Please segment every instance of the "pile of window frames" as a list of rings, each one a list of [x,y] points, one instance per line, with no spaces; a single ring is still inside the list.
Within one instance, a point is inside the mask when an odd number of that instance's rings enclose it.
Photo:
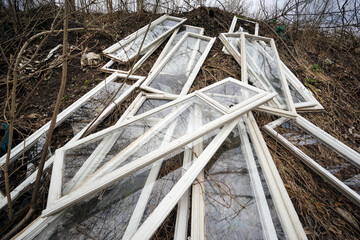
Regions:
[[[262,111],[282,117],[264,126],[264,130],[286,147],[317,173],[359,206],[360,155],[356,152],[300,116],[298,112],[323,110],[322,106],[280,59],[273,39],[258,36],[259,26],[256,22],[240,19],[235,16],[228,33],[220,33],[219,37],[224,45],[224,52],[232,55],[241,67],[241,79],[228,78],[189,94],[187,94],[216,39],[204,35],[204,29],[184,24],[186,19],[164,15],[102,52],[111,59],[101,70],[112,74],[96,87],[60,114],[58,118],[58,128],[65,121],[74,121],[78,124],[73,138],[48,158],[46,168],[52,167],[51,181],[46,208],[39,217],[14,238],[19,239],[89,238],[104,239],[150,239],[172,212],[176,212],[173,235],[174,239],[267,239],[307,239],[306,235],[274,163],[261,132],[251,111]],[[139,87],[141,91],[114,126],[82,136],[88,128],[94,128],[120,103]],[[48,128],[49,123],[12,150],[11,161],[16,161],[37,142],[41,142]],[[137,76],[130,74],[142,65],[149,56],[165,42],[165,46],[147,76]],[[308,147],[326,152],[333,149],[335,158],[313,159],[305,153]],[[13,190],[12,199],[16,198],[33,183],[36,170],[31,176]],[[123,70],[111,68],[115,62],[125,63],[135,59],[138,54],[138,60],[131,69]],[[0,196],[2,209],[6,206],[6,197]],[[118,79],[134,80],[133,85],[127,85],[130,81],[119,83]],[[110,103],[100,103],[100,98],[111,99]],[[100,112],[94,115],[94,109]]]

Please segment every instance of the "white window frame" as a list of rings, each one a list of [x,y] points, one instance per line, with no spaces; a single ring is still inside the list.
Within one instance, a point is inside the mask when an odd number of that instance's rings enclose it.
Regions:
[[[187,94],[201,67],[212,47],[216,39],[201,35],[187,32],[168,54],[153,70],[141,86],[142,89],[150,92],[163,94],[166,93],[158,89],[153,88],[149,86],[154,79],[160,72],[167,63],[180,47],[183,42],[189,37],[198,38],[199,40],[197,45],[201,44],[199,41],[202,40],[208,41],[207,46],[191,72],[179,95],[183,95]],[[170,95],[179,96],[174,94]],[[196,54],[196,51],[193,52]]]
[[[136,53],[133,54],[129,56],[127,56],[128,60],[124,61],[127,62],[131,60],[136,56],[138,52],[141,54],[142,53],[153,46],[153,44],[165,37],[167,36],[173,31],[186,21],[186,18],[179,18],[170,16],[165,14],[151,23],[150,26],[149,31],[159,24],[166,20],[169,20],[178,21],[179,23],[172,27],[167,31],[161,35],[156,39],[144,46]],[[139,30],[133,33],[127,37],[117,43],[116,43],[103,51],[104,55],[116,61],[118,61],[123,62],[118,58],[113,53],[119,49],[120,49],[125,45],[133,41],[140,35],[146,32],[147,28],[148,28],[149,24]]]
[[[141,67],[142,64],[150,57],[152,53],[156,51],[159,46],[166,40],[166,37],[165,37],[158,41],[159,42],[154,43],[153,47],[152,47],[147,51],[145,53],[134,65],[131,71],[132,73],[134,72]],[[121,70],[113,68],[111,68],[112,66],[116,61],[115,61],[111,59],[111,60],[101,67],[100,71],[107,73],[112,73],[117,72],[125,74],[129,74],[130,73],[130,69],[128,70]]]
[[[91,122],[82,130],[77,134],[66,144],[63,146],[66,146],[76,141],[80,138],[87,128],[93,129],[100,123],[112,112],[114,108],[128,97],[135,89],[139,87],[144,80],[144,77],[137,76],[131,75],[130,76],[119,73],[114,73],[103,81],[77,101],[69,107],[61,113],[67,112],[66,117],[56,124],[58,125],[68,117],[76,110],[80,107],[95,94],[109,83],[119,78],[126,78],[137,81],[134,84],[110,104],[102,113],[97,119]],[[10,194],[12,201],[17,199],[30,185],[34,183],[37,175],[37,169],[34,172],[15,188]],[[55,159],[55,154],[46,161],[43,169],[46,170],[51,167]],[[0,209],[4,208],[7,204],[7,199],[3,197],[0,201]],[[36,132],[32,135],[41,136],[44,132],[40,134]],[[44,129],[45,124],[41,129],[38,130]],[[33,138],[35,142],[37,139]],[[28,140],[25,140],[28,144]],[[49,196],[50,194],[50,188],[49,190]],[[27,147],[29,148],[32,144]],[[70,112],[69,108],[72,110]],[[59,121],[59,117],[57,120]]]
[[[124,177],[148,165],[165,156],[175,150],[186,145],[200,137],[222,126],[255,107],[273,98],[277,93],[268,93],[259,89],[262,93],[260,93],[247,100],[248,104],[243,107],[221,117],[205,125],[189,134],[183,136],[167,145],[156,150],[120,168],[109,173],[104,176],[94,180],[89,185],[89,181],[81,186],[81,187],[53,202],[52,206],[43,211],[44,216],[48,216],[58,212],[72,205],[95,192],[107,187]],[[104,135],[110,134],[118,129],[131,123],[139,119],[160,111],[173,105],[184,101],[194,96],[198,96],[196,91],[193,93],[183,97],[140,115],[133,118],[117,126],[110,127],[100,132],[93,134],[78,141],[65,148],[64,147],[58,151],[65,151],[70,148],[74,147],[86,142],[97,139]]]
[[[358,206],[360,206],[360,195],[358,194],[333,175],[327,170],[306,154],[294,145],[283,136],[277,132],[274,128],[289,120],[285,118],[280,118],[264,126],[263,129],[272,137],[277,140],[287,149],[297,157],[305,164],[325,180],[342,193]],[[346,159],[360,169],[360,154],[316,126],[304,118],[300,116],[298,116],[295,121],[300,127],[309,132],[315,137],[321,141],[321,142],[341,155]]]
[[[264,42],[269,43],[274,52],[281,82],[283,87],[284,95],[290,109],[286,110],[280,109],[280,105],[278,108],[266,106],[261,106],[257,108],[257,110],[266,112],[281,116],[292,118],[296,118],[296,112],[285,76],[282,68],[280,63],[280,59],[273,39],[264,37],[256,36],[244,33],[221,33],[219,37],[222,42],[231,54],[242,68],[242,81],[247,82],[247,75],[250,74],[254,80],[258,80],[259,78],[254,72],[251,68],[248,68],[246,58],[246,52],[241,50],[241,53],[231,45],[226,37],[236,37],[240,39],[239,44],[240,49],[245,49],[245,36]]]
[[[309,91],[281,60],[280,61],[281,68],[283,72],[286,79],[305,100],[305,102],[298,103],[294,103],[294,107],[295,107],[297,111],[301,112],[314,111],[319,111],[324,110],[322,106],[316,99],[310,91]],[[230,52],[235,59],[239,65],[246,64],[246,60],[241,60],[247,57],[243,54],[242,54],[229,43],[226,36],[235,37],[239,37],[240,33],[235,33],[233,34],[220,34],[219,38]],[[293,114],[286,116],[285,112],[282,116],[291,118],[295,118]],[[246,76],[246,72],[245,69],[242,69],[242,76]],[[262,106],[263,110],[271,110],[267,108],[269,107]],[[261,44],[266,44],[262,41],[260,41]],[[257,77],[253,73],[252,76]],[[239,43],[243,45],[246,43]],[[248,78],[244,77],[244,80]],[[245,46],[242,47],[245,48]]]
[[[253,35],[258,36],[259,28],[259,24],[256,22],[239,18],[236,16],[234,16],[232,20],[232,22],[229,29],[228,33],[234,33],[237,21],[239,21],[254,24],[254,31]],[[222,50],[225,54],[229,54],[229,53],[225,46],[224,46]]]
[[[318,102],[309,90],[305,88],[305,87],[300,81],[290,70],[279,58],[279,61],[285,77],[288,83],[292,85],[297,92],[299,94],[304,98],[305,102],[295,103],[294,104],[295,107],[297,111],[301,112],[312,111],[316,111],[323,110],[323,109],[322,105]],[[259,41],[258,45],[260,44],[266,46],[266,45],[263,41]],[[273,58],[266,52],[264,53],[270,58]]]

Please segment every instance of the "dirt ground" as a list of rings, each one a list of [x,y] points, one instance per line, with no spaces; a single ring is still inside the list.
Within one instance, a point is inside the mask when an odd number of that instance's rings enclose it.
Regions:
[[[316,29],[298,30],[287,28],[284,43],[272,30],[276,25],[269,26],[260,21],[260,35],[274,38],[281,59],[297,76],[303,83],[308,82],[308,86],[325,109],[321,112],[300,114],[333,136],[360,152],[360,81],[359,69],[360,55],[355,53],[355,49],[360,47],[359,39],[348,38],[341,41]],[[265,137],[266,141],[272,154],[273,158],[309,239],[358,239],[360,232],[360,208],[353,204],[270,137]],[[28,103],[22,111],[15,123],[17,143],[50,120],[55,103],[61,77],[61,67],[54,70],[49,78],[38,86]],[[230,76],[240,79],[241,68],[231,56],[223,53],[221,40],[217,39],[193,84],[191,92]],[[99,72],[99,68],[109,60],[102,56],[102,63],[96,68],[88,68],[84,70],[80,68],[80,60],[81,56],[75,51],[69,62],[68,79],[61,109],[64,109],[92,88],[109,74]],[[85,44],[89,51],[100,53],[104,49],[148,23],[150,19],[150,14],[139,15],[124,13],[118,13],[118,20],[104,30],[93,35]],[[228,31],[233,16],[218,9],[206,8],[200,8],[193,11],[179,15],[188,19],[186,24],[205,28],[205,36],[218,37],[219,33]],[[19,105],[24,101],[25,97],[34,87],[38,81],[34,78],[20,84],[17,94],[17,104]],[[172,232],[176,209],[158,231],[154,239],[166,239],[166,233]],[[143,65],[136,73],[145,77],[161,50],[161,46]],[[101,127],[108,127],[123,112],[131,101],[127,101],[113,113]],[[44,57],[53,48],[62,42],[61,37],[57,36],[51,38],[48,44],[42,49]],[[268,114],[262,113],[254,113],[260,127],[277,118]],[[86,32],[70,33],[70,45],[79,43],[89,36]],[[0,102],[4,102],[6,95],[6,88],[0,87]],[[57,129],[54,138],[61,140],[63,135],[68,135]],[[6,121],[3,114],[0,119],[1,124]],[[344,210],[352,217],[344,217]],[[98,23],[106,22],[105,18]],[[2,104],[0,110],[5,111]],[[55,145],[61,144],[54,141]]]

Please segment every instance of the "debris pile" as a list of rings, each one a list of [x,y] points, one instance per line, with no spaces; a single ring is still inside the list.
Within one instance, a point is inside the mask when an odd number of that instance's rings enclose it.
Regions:
[[[172,231],[173,239],[219,239],[235,239],[241,236],[245,239],[307,239],[306,234],[288,194],[252,112],[257,110],[281,117],[265,126],[264,130],[356,205],[360,207],[360,154],[339,141],[299,115],[300,112],[320,111],[324,108],[280,59],[273,39],[259,36],[259,24],[235,17],[228,33],[220,33],[219,37],[224,46],[223,52],[232,55],[241,68],[241,79],[230,77],[189,94],[190,89],[216,39],[204,35],[204,29],[184,24],[187,19],[164,15],[117,43],[104,50],[104,55],[112,59],[100,69],[111,75],[59,115],[57,125],[67,120],[72,126],[77,135],[54,153],[50,153],[45,168],[52,168],[51,182],[46,207],[41,216],[19,234],[17,238],[55,239],[60,238],[133,239],[150,239],[169,215],[176,216]],[[140,92],[115,125],[88,135],[100,122],[139,87]],[[11,162],[15,162],[23,152],[40,143],[49,127],[49,122],[11,151]],[[146,77],[132,75],[159,46],[166,42],[165,46]],[[14,201],[35,181],[36,170],[23,182],[12,186],[11,196]],[[124,63],[136,60],[130,69],[120,70],[111,67],[118,62]],[[316,148],[324,150],[318,154],[330,157],[313,159],[306,154]],[[6,197],[0,196],[1,209],[6,206]],[[84,64],[93,65],[94,61],[85,58]]]

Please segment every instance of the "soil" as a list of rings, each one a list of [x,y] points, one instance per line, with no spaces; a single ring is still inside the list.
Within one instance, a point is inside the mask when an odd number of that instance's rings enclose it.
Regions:
[[[320,32],[316,29],[298,30],[287,27],[284,41],[272,31],[276,26],[260,22],[260,35],[274,38],[281,59],[296,75],[312,91],[325,110],[320,112],[300,114],[316,125],[354,149],[360,153],[360,83],[359,70],[360,56],[353,51],[360,45],[359,39],[347,37],[340,41],[338,37]],[[279,172],[309,239],[357,239],[360,231],[356,226],[360,221],[360,208],[353,204],[308,168],[270,137],[265,138]],[[151,14],[145,13],[141,15],[119,12],[111,16],[118,20],[106,25],[105,31],[100,31],[95,34],[85,31],[69,33],[70,45],[76,45],[84,41],[83,48],[102,55],[102,61],[98,67],[81,69],[80,65],[81,51],[74,51],[69,61],[67,85],[60,112],[87,92],[108,75],[98,69],[108,61],[102,54],[102,50],[150,22]],[[53,70],[48,78],[36,88],[15,121],[16,137],[14,145],[20,142],[51,119],[61,78],[61,67]],[[230,76],[240,80],[241,69],[232,56],[222,53],[223,44],[217,39],[194,82],[189,92],[194,91]],[[201,7],[193,11],[177,15],[188,18],[186,24],[205,28],[205,35],[215,37],[229,29],[233,15],[218,9]],[[33,77],[19,83],[16,102],[18,109],[28,95],[35,87],[39,77]],[[171,234],[174,228],[173,224],[176,217],[176,209],[174,209],[157,233],[155,239],[166,239],[167,234]],[[125,102],[99,126],[99,130],[112,125],[124,111],[136,94]],[[43,46],[39,60],[44,58],[50,50],[62,42],[60,35],[50,37],[49,41]],[[57,129],[54,134],[52,150],[61,145],[70,133]],[[136,73],[145,76],[160,53],[158,49]],[[277,118],[266,113],[254,113],[260,127]],[[338,209],[344,210],[355,219],[355,223],[347,220],[340,214]],[[6,100],[6,87],[0,87],[0,103]],[[46,202],[45,191],[39,201],[39,207],[45,206]],[[5,123],[9,116],[8,111],[0,117],[0,123]],[[109,17],[98,19],[98,25],[108,23]],[[1,104],[0,111],[4,113],[4,104]],[[34,47],[29,45],[29,55]],[[7,71],[1,71],[3,79]],[[47,188],[45,183],[43,190]]]

